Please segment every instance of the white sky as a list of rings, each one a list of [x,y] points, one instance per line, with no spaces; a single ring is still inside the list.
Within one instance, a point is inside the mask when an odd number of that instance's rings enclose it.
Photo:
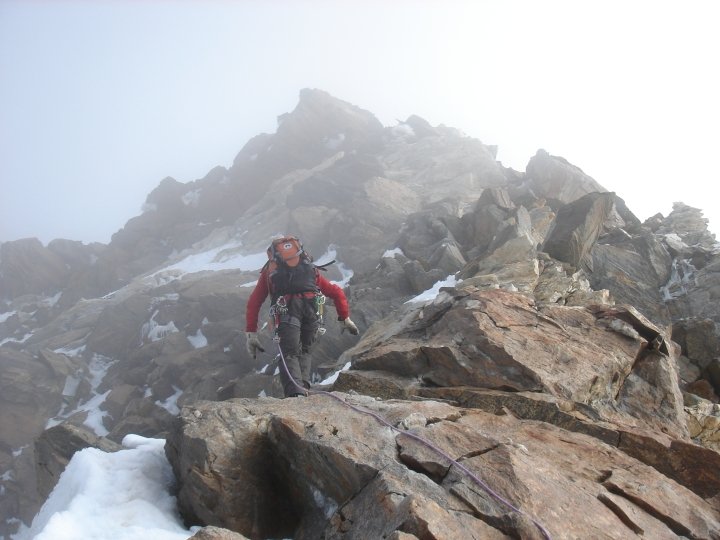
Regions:
[[[185,183],[203,177],[214,165],[228,166],[247,139],[261,132],[275,132],[277,116],[295,108],[301,87],[319,88],[370,111],[388,126],[415,113],[432,123],[454,126],[488,144],[498,144],[502,163],[522,171],[538,147],[569,159],[608,189],[616,191],[642,220],[659,211],[667,216],[675,200],[703,209],[714,231],[719,230],[717,149],[720,142],[720,70],[716,67],[720,41],[720,2],[651,0],[590,2],[522,0],[470,1],[220,1],[216,0],[78,1],[0,0],[0,242],[35,235],[45,242],[57,237],[104,242],[138,212],[147,194],[167,175]]]

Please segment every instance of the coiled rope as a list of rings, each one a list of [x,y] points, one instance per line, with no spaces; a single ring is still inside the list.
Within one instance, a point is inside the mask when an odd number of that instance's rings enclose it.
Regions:
[[[490,487],[478,476],[466,467],[430,441],[413,433],[399,429],[391,424],[380,415],[372,411],[350,403],[330,392],[319,390],[309,390],[297,383],[290,373],[280,344],[277,339],[279,355],[284,373],[297,389],[303,394],[325,395],[330,397],[353,411],[372,417],[380,423],[398,434],[411,438],[440,456],[447,460],[473,481],[490,496],[513,511],[528,518],[539,530],[546,540],[551,540],[550,534],[540,522],[508,501]]]

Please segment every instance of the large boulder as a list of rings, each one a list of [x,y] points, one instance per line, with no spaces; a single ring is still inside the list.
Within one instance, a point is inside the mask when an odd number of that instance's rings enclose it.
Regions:
[[[664,245],[653,235],[648,232],[631,235],[620,229],[616,229],[613,233],[599,239],[592,247],[588,256],[589,278],[593,289],[608,289],[617,302],[632,305],[659,324],[666,324],[670,322],[669,312],[663,301],[662,288],[667,282],[671,274],[672,259]]]
[[[716,499],[706,499],[625,453],[590,436],[546,424],[457,407],[437,402],[380,401],[335,393],[294,400],[258,399],[217,403],[203,402],[184,409],[166,444],[166,453],[178,479],[178,503],[188,523],[224,527],[254,538],[291,537],[301,540],[312,538],[542,538],[623,538],[636,534],[657,538],[675,537],[712,538],[720,535]],[[706,468],[704,472],[717,477],[717,472]]]
[[[593,193],[584,196],[573,202],[562,206],[558,212],[552,229],[543,246],[543,250],[558,260],[569,263],[577,268],[589,266],[588,256],[600,236],[604,232],[607,221],[613,211],[614,205],[614,193]]]
[[[590,193],[608,191],[592,178],[584,173],[580,168],[570,163],[562,157],[553,156],[541,148],[530,160],[526,168],[526,178],[529,186],[535,196],[552,201],[552,205],[565,204],[572,202]]]
[[[470,290],[442,292],[431,304],[408,306],[401,314],[380,322],[369,329],[359,344],[345,353],[356,371],[383,370],[422,381],[425,386],[447,387],[468,385],[492,389],[541,392],[579,403],[591,404],[616,421],[655,430],[660,426],[677,438],[687,438],[682,396],[678,388],[676,360],[680,350],[669,345],[664,333],[632,308],[620,306],[571,307],[554,304],[537,305],[527,296],[502,290]]]

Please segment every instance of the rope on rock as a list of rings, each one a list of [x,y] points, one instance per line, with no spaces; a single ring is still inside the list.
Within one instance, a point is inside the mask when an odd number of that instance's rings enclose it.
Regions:
[[[418,435],[400,429],[394,426],[381,416],[372,411],[350,403],[330,392],[319,390],[309,390],[297,383],[290,373],[281,347],[278,340],[278,348],[282,369],[287,377],[302,394],[311,394],[328,396],[354,411],[372,417],[380,423],[398,434],[411,438],[450,462],[494,499],[518,514],[525,516],[537,527],[546,540],[551,540],[551,536],[545,527],[537,520],[508,501],[490,487],[477,475],[430,441]]]

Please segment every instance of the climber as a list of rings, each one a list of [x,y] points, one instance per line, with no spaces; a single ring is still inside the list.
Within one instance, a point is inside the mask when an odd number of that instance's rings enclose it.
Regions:
[[[280,373],[285,397],[305,396],[310,388],[309,382],[311,366],[310,349],[317,335],[321,330],[323,304],[326,296],[333,300],[339,321],[343,324],[342,332],[347,329],[352,335],[358,335],[358,328],[350,318],[347,299],[342,289],[322,276],[319,270],[324,268],[315,265],[296,237],[286,236],[274,239],[267,251],[269,260],[262,269],[257,283],[249,298],[246,308],[246,349],[254,359],[258,351],[265,352],[257,334],[259,311],[267,296],[271,296],[271,314],[275,328],[275,335],[290,376],[280,364]]]

